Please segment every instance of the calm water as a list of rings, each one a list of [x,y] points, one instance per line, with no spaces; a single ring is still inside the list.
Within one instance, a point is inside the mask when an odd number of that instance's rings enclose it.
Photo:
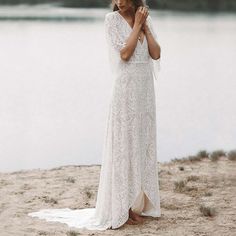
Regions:
[[[108,9],[94,10],[63,10],[53,9],[45,11],[36,8],[26,9],[4,9],[0,8],[1,18],[8,17],[9,20],[0,20],[0,164],[0,171],[9,171],[33,168],[50,168],[62,165],[75,164],[100,164],[105,126],[112,82],[110,74],[103,28],[103,18]],[[178,157],[194,154],[201,149],[206,149],[210,151],[221,148],[227,151],[236,147],[236,65],[236,16],[230,15],[190,14],[153,11],[151,13],[162,50],[161,74],[156,85],[157,119],[157,134],[158,160],[162,162]],[[29,15],[28,20],[11,20],[15,18],[20,19],[22,15]],[[64,21],[60,20],[63,16],[70,20]],[[34,20],[35,15],[42,21]],[[45,20],[50,15],[51,21]]]

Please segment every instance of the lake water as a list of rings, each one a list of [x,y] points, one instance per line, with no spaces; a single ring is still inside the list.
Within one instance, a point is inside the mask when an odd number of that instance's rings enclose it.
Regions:
[[[104,16],[110,9],[84,9],[34,8],[28,8],[24,6],[20,8],[0,8],[0,162],[0,171],[9,171],[33,168],[49,168],[65,165],[101,164],[103,139],[110,95],[112,85],[103,26]],[[162,50],[161,67],[161,73],[156,85],[157,119],[157,134],[158,160],[162,162],[177,157],[181,157],[193,154],[202,149],[210,151],[221,148],[227,151],[236,148],[236,29],[236,16],[228,14],[204,14],[174,13],[166,11],[150,11]]]

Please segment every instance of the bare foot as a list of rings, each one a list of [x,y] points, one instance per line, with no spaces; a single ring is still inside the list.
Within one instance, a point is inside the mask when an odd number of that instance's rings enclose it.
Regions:
[[[143,217],[134,212],[130,209],[129,214],[130,218],[135,221],[141,223],[145,222],[144,221]]]
[[[127,218],[129,219],[124,223],[126,223],[130,225],[134,225],[138,224],[138,222],[131,219],[132,218]]]

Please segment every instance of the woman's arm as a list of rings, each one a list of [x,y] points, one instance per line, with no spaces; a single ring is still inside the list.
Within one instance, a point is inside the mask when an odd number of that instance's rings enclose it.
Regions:
[[[146,21],[143,28],[146,36],[146,38],[148,43],[148,47],[149,53],[152,58],[152,59],[156,60],[160,58],[161,54],[161,50],[160,46],[156,40],[152,32],[153,30],[152,28],[152,31],[151,31],[147,23]]]
[[[133,30],[130,35],[126,42],[126,46],[121,49],[120,52],[120,56],[122,60],[128,61],[132,55],[137,45],[139,34],[141,30],[142,25],[136,24],[135,24],[133,28]]]
[[[121,49],[120,54],[121,59],[128,61],[132,55],[137,45],[139,34],[144,23],[145,22],[148,15],[148,13],[147,8],[143,7],[139,7],[136,12],[135,15],[135,21],[132,32],[131,33],[128,39],[127,39],[125,47]]]

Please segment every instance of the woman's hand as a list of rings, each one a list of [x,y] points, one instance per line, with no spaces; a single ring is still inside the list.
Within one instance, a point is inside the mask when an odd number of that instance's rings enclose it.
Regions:
[[[148,9],[148,7],[145,7],[142,6],[138,7],[138,8],[135,14],[135,21],[134,25],[141,27],[139,28],[143,27],[144,22],[145,24],[146,19],[149,14]]]
[[[147,22],[148,21],[145,21],[142,26],[142,29],[146,35],[146,32],[150,32],[148,31],[150,30],[148,25]]]

